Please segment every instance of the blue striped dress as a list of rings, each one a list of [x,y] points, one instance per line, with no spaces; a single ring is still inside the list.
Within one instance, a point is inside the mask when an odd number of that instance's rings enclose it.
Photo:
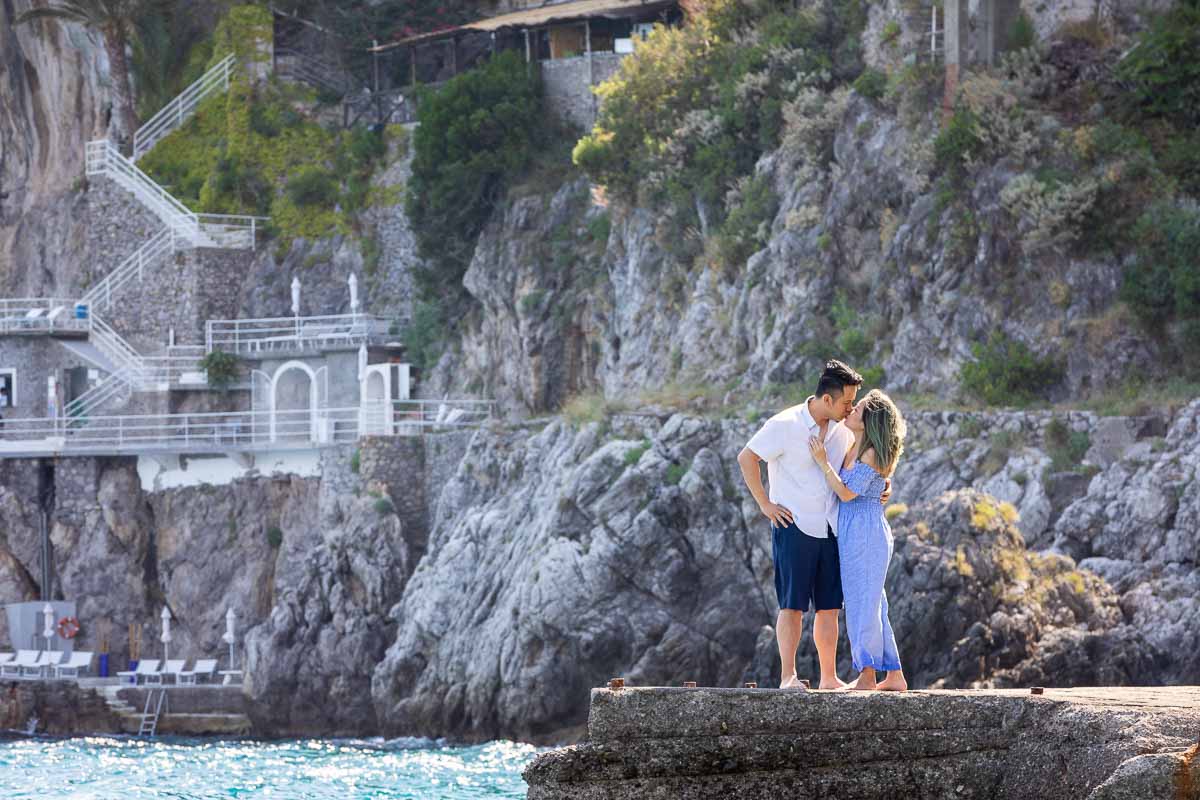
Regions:
[[[901,666],[894,634],[888,618],[888,607],[884,586],[888,565],[893,552],[893,538],[880,501],[886,480],[868,464],[856,461],[852,466],[841,469],[840,477],[849,490],[858,495],[854,500],[839,503],[838,546],[844,596],[847,631],[850,641],[854,669],[861,671],[865,666],[884,671],[900,670]]]

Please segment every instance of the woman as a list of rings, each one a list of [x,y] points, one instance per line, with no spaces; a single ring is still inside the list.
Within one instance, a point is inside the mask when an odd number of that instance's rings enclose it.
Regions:
[[[815,436],[809,441],[810,450],[831,488],[841,499],[838,520],[838,547],[845,602],[846,622],[854,666],[860,673],[852,688],[862,690],[906,691],[908,685],[903,675],[894,634],[889,621],[884,585],[887,569],[893,550],[893,538],[880,499],[887,478],[892,477],[903,448],[906,426],[898,408],[888,396],[879,390],[873,390],[857,404],[844,423],[856,437],[855,445],[849,448],[839,474],[829,463],[824,446]],[[876,670],[887,671],[886,680],[876,683]]]

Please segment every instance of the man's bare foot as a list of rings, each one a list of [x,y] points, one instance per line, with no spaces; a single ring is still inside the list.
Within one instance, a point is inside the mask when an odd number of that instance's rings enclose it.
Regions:
[[[780,689],[789,689],[793,690],[806,691],[806,688],[794,674],[788,678],[783,680],[780,685]]]
[[[835,676],[832,680],[828,681],[823,679],[820,683],[818,688],[822,690],[835,690],[833,691],[845,690],[849,685]]]
[[[904,692],[908,690],[908,685],[902,673],[898,671],[893,671],[888,674],[887,678],[877,684],[876,688],[880,691],[889,691]]]

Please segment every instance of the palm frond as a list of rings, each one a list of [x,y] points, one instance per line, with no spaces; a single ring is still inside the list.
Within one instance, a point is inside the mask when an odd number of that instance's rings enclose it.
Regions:
[[[37,20],[56,20],[82,23],[86,25],[92,22],[92,18],[75,2],[68,5],[60,6],[46,6],[25,10],[16,16],[15,24],[23,24]]]

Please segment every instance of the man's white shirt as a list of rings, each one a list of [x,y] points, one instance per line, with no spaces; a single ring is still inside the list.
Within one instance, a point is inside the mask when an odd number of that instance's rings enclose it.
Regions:
[[[827,484],[822,465],[818,465],[810,453],[808,442],[810,437],[819,435],[820,427],[809,412],[807,401],[772,416],[748,442],[747,447],[768,463],[769,500],[788,509],[797,527],[806,534],[815,538],[827,538],[826,524],[837,533],[838,497]],[[830,465],[835,469],[840,467],[855,437],[843,422],[831,423],[827,427],[824,442]]]

